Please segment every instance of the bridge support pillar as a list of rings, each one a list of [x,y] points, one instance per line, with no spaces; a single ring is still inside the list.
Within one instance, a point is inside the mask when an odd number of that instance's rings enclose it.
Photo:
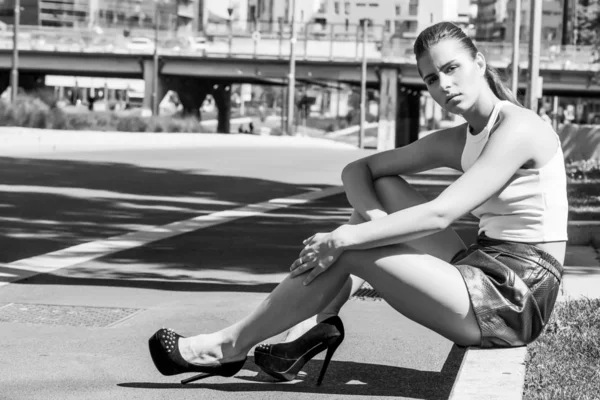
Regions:
[[[380,71],[379,121],[377,137],[377,151],[389,150],[396,147],[396,135],[397,109],[398,79],[398,70],[394,68],[385,68]]]
[[[380,88],[379,121],[377,147],[379,151],[387,150],[404,146],[418,140],[419,128],[420,96],[420,91],[407,88],[401,85],[399,77],[399,70],[395,68],[382,68],[380,71]]]
[[[231,83],[219,83],[213,87],[212,94],[215,100],[216,105],[218,109],[218,118],[217,133],[230,133],[231,105]]]
[[[169,89],[173,90],[177,93],[183,109],[183,116],[192,116],[200,119],[200,109],[207,95],[211,90],[210,82],[194,77],[177,77],[174,76],[165,78],[165,86]]]
[[[420,90],[400,87],[397,98],[398,100],[398,115],[396,129],[396,147],[402,147],[418,140],[419,136],[420,122]]]
[[[145,85],[144,90],[144,97],[142,107],[143,115],[151,115],[153,108],[153,96],[152,96],[154,88],[154,65],[153,60],[143,60],[143,76]],[[157,102],[160,104],[167,91],[166,85],[164,83],[164,78],[158,73],[157,97]]]

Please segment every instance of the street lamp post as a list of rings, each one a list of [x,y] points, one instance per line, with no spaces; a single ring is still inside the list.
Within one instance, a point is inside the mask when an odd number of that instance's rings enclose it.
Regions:
[[[287,127],[286,131],[288,135],[292,135],[293,133],[294,116],[295,82],[295,65],[296,61],[295,56],[295,44],[297,40],[295,26],[295,13],[296,1],[294,0],[292,2],[291,29],[290,50],[290,59],[288,81],[288,96],[287,119]]]
[[[233,31],[232,33],[233,26],[232,28],[232,23],[233,7],[230,0],[230,4],[227,9],[228,15],[229,17],[227,21],[228,33],[228,50],[230,56],[232,53]]]
[[[18,71],[18,39],[20,19],[20,0],[15,0],[14,16],[13,31],[13,50],[12,57],[11,80],[11,101],[14,103],[16,100],[18,93],[19,78]]]
[[[529,79],[527,89],[527,99],[526,106],[537,113],[538,103],[537,95],[541,88],[538,88],[539,82],[540,46],[541,48],[541,30],[542,8],[542,0],[530,0],[530,21],[531,31],[529,45]]]
[[[520,44],[520,36],[521,14],[521,0],[515,0],[515,14],[513,34],[513,44],[512,67],[512,74],[511,89],[515,97],[517,96],[518,86],[519,70]]]
[[[360,108],[360,117],[359,140],[358,146],[361,150],[364,146],[365,130],[366,106],[366,95],[367,61],[366,55],[367,35],[368,19],[361,19],[363,38],[361,77],[361,85]]]
[[[158,104],[158,92],[159,66],[158,45],[159,17],[159,13],[158,0],[155,4],[155,12],[154,35],[153,65],[152,99],[152,114],[156,117],[158,114],[159,109]]]

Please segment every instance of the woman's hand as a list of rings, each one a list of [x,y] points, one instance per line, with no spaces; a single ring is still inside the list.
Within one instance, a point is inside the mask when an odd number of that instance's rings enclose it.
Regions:
[[[341,244],[340,236],[344,226],[328,233],[318,233],[303,241],[304,247],[300,254],[298,259],[294,261],[290,269],[292,278],[310,271],[311,271],[304,281],[304,285],[308,285],[317,277],[324,272],[337,260],[344,250]]]

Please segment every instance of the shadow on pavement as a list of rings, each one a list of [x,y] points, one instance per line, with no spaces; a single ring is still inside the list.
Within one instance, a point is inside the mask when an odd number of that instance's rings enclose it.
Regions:
[[[14,282],[14,284],[43,285],[130,287],[169,291],[208,292],[212,291],[270,292],[276,285],[257,277],[266,274],[277,274],[286,273],[302,248],[302,241],[317,232],[328,232],[347,221],[351,211],[344,194],[317,200],[303,205],[296,205],[251,217],[244,218],[151,243],[47,274],[40,274]]]
[[[4,157],[0,157],[0,220],[3,226],[0,243],[3,250],[0,261],[6,263],[87,242],[135,231],[146,226],[161,225],[247,204],[265,201],[277,197],[285,197],[325,187],[324,185],[297,185],[267,180],[203,174],[202,170],[181,170],[141,167],[134,164]]]
[[[185,385],[173,383],[131,382],[118,384],[119,387],[139,389],[176,389],[195,390],[208,389],[225,392],[247,392],[258,393],[262,392],[307,393],[340,395],[345,394],[356,396],[380,396],[401,397],[425,399],[448,399],[466,350],[455,345],[451,349],[441,371],[425,371],[407,368],[382,365],[332,360],[324,380],[322,386],[314,386],[321,367],[321,361],[307,363],[302,370],[308,376],[304,380],[299,376],[297,380],[291,382],[277,383],[271,378],[259,370],[253,362],[253,358],[249,357],[244,369],[256,372],[256,376],[239,376],[232,378],[233,382],[218,384],[197,382]]]

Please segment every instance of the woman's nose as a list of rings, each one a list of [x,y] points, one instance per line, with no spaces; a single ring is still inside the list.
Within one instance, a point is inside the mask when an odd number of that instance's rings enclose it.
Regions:
[[[445,90],[449,89],[451,86],[451,78],[443,73],[439,75],[439,79],[440,87]]]

